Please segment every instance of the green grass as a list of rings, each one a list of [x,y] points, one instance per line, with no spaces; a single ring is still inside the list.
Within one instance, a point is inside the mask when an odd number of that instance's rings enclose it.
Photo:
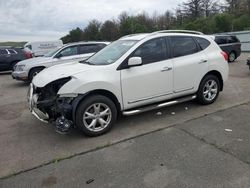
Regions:
[[[23,47],[25,43],[28,43],[26,42],[0,42],[0,46],[6,46],[19,47]]]

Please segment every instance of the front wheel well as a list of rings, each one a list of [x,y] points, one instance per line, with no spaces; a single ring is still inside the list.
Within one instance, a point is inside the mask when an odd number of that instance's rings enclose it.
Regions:
[[[45,69],[47,67],[41,66],[37,66],[39,67],[34,67],[29,70],[28,76],[30,79],[30,75],[33,70],[38,69]]]
[[[215,70],[209,72],[203,77],[202,81],[207,75],[212,75],[216,76],[219,80],[220,84],[220,91],[223,91],[224,87],[224,84],[223,79],[221,73]]]
[[[81,102],[87,98],[88,97],[92,95],[102,95],[112,100],[114,103],[117,109],[118,115],[121,115],[121,105],[118,100],[116,96],[111,92],[107,90],[95,90],[91,91],[83,95],[79,95],[74,101],[72,105],[73,106],[72,117],[74,122],[76,117],[76,110]]]

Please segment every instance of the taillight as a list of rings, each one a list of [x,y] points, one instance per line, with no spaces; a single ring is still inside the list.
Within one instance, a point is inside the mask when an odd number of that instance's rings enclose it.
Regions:
[[[227,62],[228,60],[228,54],[226,52],[222,51],[221,54],[224,58]]]
[[[27,59],[30,58],[32,58],[32,56],[33,58],[32,53],[25,51],[24,54]]]

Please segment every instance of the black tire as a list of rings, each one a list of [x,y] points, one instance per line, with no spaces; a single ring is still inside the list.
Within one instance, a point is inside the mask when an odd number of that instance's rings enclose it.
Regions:
[[[32,69],[29,73],[29,77],[28,78],[30,82],[33,80],[34,76],[43,70],[45,68],[39,67],[41,68],[36,68]]]
[[[221,88],[219,80],[217,76],[213,75],[206,75],[202,80],[200,84],[199,89],[197,93],[197,99],[200,104],[204,105],[208,105],[214,103],[217,99],[219,95],[220,89]],[[217,86],[217,93],[212,93],[210,96],[211,96],[210,100],[207,99],[209,98],[209,94],[206,95],[205,93],[208,89],[211,93],[212,91],[212,89],[209,90],[206,84],[208,83],[209,84],[210,82],[212,86],[212,82],[213,80],[216,84],[217,85],[213,87],[214,89],[213,89],[215,92],[215,87]]]
[[[228,56],[228,62],[234,62],[235,61],[237,57],[236,58],[236,53],[234,52],[230,52],[230,54]]]
[[[83,100],[79,105],[76,111],[76,121],[75,123],[78,129],[82,131],[86,136],[94,137],[95,136],[99,136],[108,132],[112,128],[116,121],[117,117],[117,109],[113,101],[106,97],[101,95],[92,95]],[[104,105],[100,107],[99,108],[99,116],[98,113],[95,115],[100,117],[97,117],[93,118],[94,113],[96,113],[95,111],[90,112],[92,111],[90,110],[96,110],[91,106],[97,105],[98,107],[98,104]],[[101,116],[101,113],[105,111],[105,107],[109,108],[109,113],[110,111],[111,116],[107,115],[105,119],[105,116]],[[87,128],[88,125],[93,123],[93,121],[94,121],[98,122],[95,124],[100,124],[99,127],[95,125],[92,127]],[[103,121],[108,122],[105,126],[101,126],[100,119],[105,120]],[[85,116],[88,111],[88,117],[87,116],[85,120]],[[100,129],[98,130],[89,130],[91,129]],[[100,108],[103,108],[101,112]],[[90,113],[91,115],[90,117],[89,115]]]

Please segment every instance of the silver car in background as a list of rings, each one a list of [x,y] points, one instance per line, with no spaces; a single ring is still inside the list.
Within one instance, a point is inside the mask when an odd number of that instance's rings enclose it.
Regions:
[[[37,74],[44,69],[51,66],[69,62],[73,60],[74,61],[80,61],[84,60],[88,58],[105,47],[110,43],[108,42],[79,42],[77,43],[73,43],[67,44],[60,48],[52,51],[44,56],[25,60],[20,62],[16,64],[12,73],[12,75],[13,79],[25,81],[31,81],[36,74]]]

